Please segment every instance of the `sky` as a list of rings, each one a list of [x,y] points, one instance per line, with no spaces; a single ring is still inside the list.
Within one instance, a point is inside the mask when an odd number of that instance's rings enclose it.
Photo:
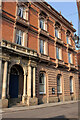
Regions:
[[[77,7],[76,0],[72,1],[74,0],[66,2],[63,2],[64,0],[60,2],[59,0],[44,0],[47,2],[56,10],[59,12],[61,11],[61,13],[67,20],[71,22],[72,20],[73,27],[77,30],[76,34],[78,34],[78,12]],[[55,2],[56,1],[58,2]]]

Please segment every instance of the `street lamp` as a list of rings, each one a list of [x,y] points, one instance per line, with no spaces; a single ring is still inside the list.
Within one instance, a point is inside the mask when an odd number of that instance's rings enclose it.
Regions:
[[[77,48],[80,48],[80,44],[79,43],[80,37],[75,34],[73,37],[73,39]]]

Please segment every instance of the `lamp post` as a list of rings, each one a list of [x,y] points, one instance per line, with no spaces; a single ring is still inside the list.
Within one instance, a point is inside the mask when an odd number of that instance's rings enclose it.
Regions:
[[[76,48],[80,48],[80,43],[79,45],[80,37],[80,36],[78,36],[75,34],[73,38],[74,42],[75,42]]]

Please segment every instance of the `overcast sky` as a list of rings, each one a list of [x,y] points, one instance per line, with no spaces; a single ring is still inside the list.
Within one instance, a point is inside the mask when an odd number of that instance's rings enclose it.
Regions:
[[[59,0],[44,0],[50,4],[53,8],[56,9],[57,11],[60,12],[60,10],[62,15],[64,16],[67,20],[71,22],[72,21],[74,27],[77,31],[76,33],[78,33],[78,10],[77,10],[76,0],[73,1],[73,0],[72,0],[72,2],[70,2],[68,1],[68,2],[55,2],[55,1],[59,1]],[[54,2],[53,2],[54,1]]]

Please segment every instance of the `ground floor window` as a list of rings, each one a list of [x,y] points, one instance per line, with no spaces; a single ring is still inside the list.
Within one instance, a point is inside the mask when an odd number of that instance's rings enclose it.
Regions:
[[[41,94],[45,94],[46,93],[46,89],[45,80],[45,74],[44,73],[40,73],[39,80],[39,93]]]
[[[70,77],[70,93],[73,93],[73,79],[74,78]]]
[[[62,93],[61,82],[61,76],[59,74],[57,77],[57,93]]]

